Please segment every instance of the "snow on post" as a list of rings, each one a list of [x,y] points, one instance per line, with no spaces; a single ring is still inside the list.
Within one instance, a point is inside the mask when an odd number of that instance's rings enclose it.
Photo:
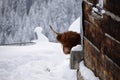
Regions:
[[[42,34],[42,28],[40,27],[36,27],[34,31],[35,32],[37,36],[37,40],[32,41],[35,42],[48,42],[49,41],[47,37],[46,36]]]

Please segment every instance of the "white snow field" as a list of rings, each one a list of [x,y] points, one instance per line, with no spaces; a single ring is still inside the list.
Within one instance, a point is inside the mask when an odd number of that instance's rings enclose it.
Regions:
[[[37,44],[29,46],[0,46],[0,80],[76,80],[76,74],[75,70],[70,70],[69,65],[69,57],[68,55],[64,55],[61,48],[61,45],[56,43],[44,42],[42,42]]]
[[[61,44],[57,43],[49,42],[47,38],[41,33],[38,33],[38,40],[34,41],[36,40],[32,41],[37,43],[36,44],[25,46],[0,46],[0,80],[77,80],[76,75],[76,70],[71,70],[69,66],[70,66],[69,61],[70,60],[69,57],[71,55],[66,55],[63,53]],[[83,62],[81,63],[80,64],[80,70],[83,74],[81,75],[83,76],[85,80],[98,80],[100,79],[96,78],[92,72],[84,66]],[[35,30],[36,32],[43,29],[39,28],[38,28]]]

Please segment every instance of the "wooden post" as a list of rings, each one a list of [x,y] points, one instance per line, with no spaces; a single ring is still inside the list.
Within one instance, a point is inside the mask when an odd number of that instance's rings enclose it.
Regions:
[[[79,69],[79,64],[80,62],[83,58],[83,53],[82,55],[81,51],[71,51],[70,54],[70,68],[73,69]]]

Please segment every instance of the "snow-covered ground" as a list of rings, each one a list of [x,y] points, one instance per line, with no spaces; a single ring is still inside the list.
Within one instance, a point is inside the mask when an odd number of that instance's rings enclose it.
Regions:
[[[38,40],[36,40],[32,41],[37,43],[36,44],[25,46],[0,46],[0,80],[77,80],[76,77],[76,70],[74,70],[70,69],[69,64],[70,66],[69,61],[70,60],[69,57],[71,55],[65,55],[62,50],[62,46],[58,43],[49,42],[45,36],[41,33],[39,33],[38,36]],[[96,78],[92,72],[84,66],[83,62],[81,62],[80,65],[80,71],[84,74],[82,74],[85,80],[98,80],[100,79]],[[36,34],[40,29],[40,31],[43,30],[39,27],[38,29],[37,27]]]
[[[64,55],[61,48],[61,45],[56,43],[44,42],[42,42],[37,44],[28,46],[0,46],[0,80],[76,80],[76,74],[75,70],[70,70],[69,65],[69,57],[68,55]]]

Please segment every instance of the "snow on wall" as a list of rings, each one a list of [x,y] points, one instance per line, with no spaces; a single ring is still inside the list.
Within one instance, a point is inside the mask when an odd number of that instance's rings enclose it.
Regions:
[[[81,12],[80,11],[81,7],[80,6],[80,1],[78,0],[42,0],[0,0],[0,44],[5,44],[21,42],[27,42],[36,38],[34,34],[34,30],[36,26],[40,26],[43,28],[43,32],[50,40],[51,41],[55,41],[55,37],[53,33],[50,30],[48,25],[51,24],[54,26],[55,30],[59,31],[60,32],[67,31],[68,28],[71,23],[79,16]]]
[[[47,37],[46,36],[42,34],[42,30],[44,30],[40,27],[36,27],[34,31],[36,33],[37,39],[32,41],[37,43],[40,42],[48,42],[49,41]]]
[[[82,76],[84,80],[101,80],[99,78],[95,76],[93,72],[84,65],[84,61],[81,61],[79,65],[79,67],[81,75]]]

